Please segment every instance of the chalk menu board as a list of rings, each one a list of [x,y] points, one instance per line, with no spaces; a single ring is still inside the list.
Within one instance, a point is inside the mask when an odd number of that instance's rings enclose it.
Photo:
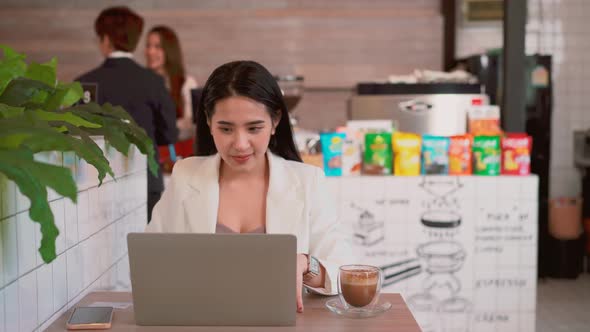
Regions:
[[[535,332],[535,317],[537,274],[537,204],[538,178],[534,176],[518,177],[476,177],[425,176],[421,177],[348,177],[328,179],[333,195],[337,198],[342,227],[360,262],[381,267],[384,273],[384,292],[397,292],[401,293],[424,332],[493,331]]]

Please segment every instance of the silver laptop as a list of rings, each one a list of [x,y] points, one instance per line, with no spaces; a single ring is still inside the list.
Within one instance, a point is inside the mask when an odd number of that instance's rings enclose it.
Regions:
[[[131,233],[127,236],[131,279],[136,325],[170,325],[193,326],[201,325],[266,326],[276,326],[295,325],[296,307],[296,239],[293,235],[239,234],[192,234],[170,233]]]

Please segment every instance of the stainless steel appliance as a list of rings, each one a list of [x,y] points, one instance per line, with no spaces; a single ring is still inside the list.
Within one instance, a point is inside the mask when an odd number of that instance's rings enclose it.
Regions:
[[[440,83],[397,84],[359,83],[357,87],[357,93],[351,97],[349,103],[348,116],[350,120],[387,119],[393,119],[398,130],[414,133],[447,136],[464,134],[467,130],[467,109],[472,105],[489,105],[489,98],[482,92],[479,84]]]

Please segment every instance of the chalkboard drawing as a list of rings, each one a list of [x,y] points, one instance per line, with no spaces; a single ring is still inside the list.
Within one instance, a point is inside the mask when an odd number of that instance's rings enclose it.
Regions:
[[[416,250],[418,257],[422,260],[427,276],[422,283],[422,292],[409,297],[408,303],[417,316],[417,320],[423,331],[440,332],[449,332],[470,331],[472,302],[459,296],[462,287],[461,280],[454,274],[462,268],[466,258],[466,251],[460,243],[452,240],[434,240],[419,245]],[[460,218],[457,214],[446,211],[430,211],[422,214],[422,223],[426,226],[435,229],[455,228],[460,226]]]
[[[385,234],[384,220],[376,220],[375,215],[367,209],[360,208],[353,203],[351,203],[351,207],[361,211],[358,219],[356,223],[353,223],[353,234],[354,242],[358,245],[367,246],[365,247],[373,246],[384,240]]]
[[[440,302],[436,297],[429,293],[419,293],[411,296],[407,299],[408,306],[415,317],[420,327],[423,332],[466,332],[471,331],[472,311],[472,303],[464,298],[458,297],[453,297]]]
[[[430,194],[430,198],[422,202],[423,205],[428,212],[435,211],[459,211],[461,208],[459,204],[459,200],[454,194],[464,186],[458,177],[424,177],[419,185],[424,191]]]
[[[472,303],[464,298],[458,297],[452,297],[441,302],[438,307],[438,310],[440,314],[441,324],[441,332],[464,332],[471,331],[472,311]]]
[[[408,306],[415,317],[418,324],[423,332],[437,332],[437,328],[439,325],[437,309],[438,309],[438,302],[435,297],[428,293],[420,293],[410,296],[407,300]]]
[[[440,198],[451,196],[454,193],[459,190],[464,186],[461,182],[459,177],[423,177],[421,182],[419,185],[422,189],[434,196]]]
[[[426,271],[431,274],[442,273],[452,273],[458,271],[462,266],[466,256],[465,251],[460,243],[453,241],[444,241],[432,241],[419,245],[416,250],[417,256],[423,259],[426,265]]]
[[[416,258],[412,258],[401,261],[383,265],[379,267],[382,271],[383,275],[383,286],[384,288],[393,284],[409,278],[418,274],[421,273],[422,269],[419,262]]]
[[[459,227],[461,224],[461,217],[456,213],[452,211],[440,210],[430,210],[422,214],[421,218],[421,222],[424,226],[429,227],[440,229],[446,229]]]

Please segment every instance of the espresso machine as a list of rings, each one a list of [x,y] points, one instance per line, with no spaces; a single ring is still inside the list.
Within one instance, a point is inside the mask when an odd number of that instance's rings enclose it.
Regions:
[[[304,88],[304,77],[296,75],[286,75],[282,76],[274,76],[281,90],[289,115],[290,122],[293,130],[294,140],[304,162],[320,167],[322,167],[323,163],[320,152],[321,151],[319,133],[314,131],[307,130],[299,127],[297,117],[294,113],[294,110],[301,100]]]
[[[290,118],[292,126],[295,127],[297,126],[297,118],[293,114],[293,110],[299,103],[302,97],[303,93],[303,87],[304,77],[296,75],[285,75],[281,76],[274,76],[283,94],[283,98],[285,102]]]
[[[350,97],[348,107],[348,120],[362,120],[385,119],[391,120],[395,123],[398,130],[413,133],[446,136],[460,135],[467,133],[467,110],[473,105],[489,105],[489,97],[481,91],[481,85],[464,83],[375,83],[368,82],[357,84],[356,93]]]

